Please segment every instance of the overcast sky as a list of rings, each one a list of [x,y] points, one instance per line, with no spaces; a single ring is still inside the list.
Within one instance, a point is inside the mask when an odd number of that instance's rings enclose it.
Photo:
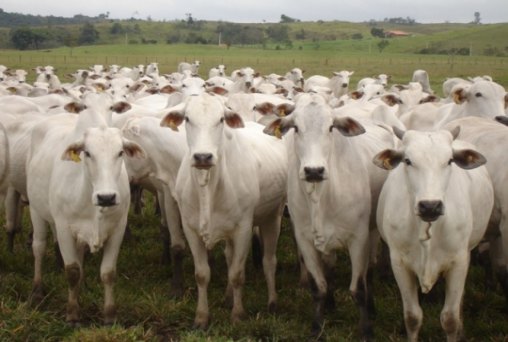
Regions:
[[[473,21],[475,11],[480,12],[481,22],[486,23],[508,22],[508,0],[351,0],[347,1],[329,0],[215,0],[208,1],[198,0],[108,0],[86,0],[82,1],[48,0],[0,0],[0,6],[4,11],[45,16],[50,15],[68,17],[78,14],[93,16],[109,12],[110,19],[125,19],[133,17],[139,19],[168,20],[185,19],[188,12],[196,20],[219,20],[242,23],[279,22],[281,14],[303,21],[334,20],[357,22],[367,21],[371,19],[379,20],[395,17],[410,17],[421,23],[446,22],[466,23]]]

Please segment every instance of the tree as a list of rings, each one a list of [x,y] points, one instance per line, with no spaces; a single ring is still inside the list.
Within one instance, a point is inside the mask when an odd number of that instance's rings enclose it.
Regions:
[[[10,39],[12,43],[17,49],[22,50],[31,49],[29,48],[39,49],[42,43],[48,39],[48,33],[27,28],[21,28],[19,29],[12,30],[10,35],[11,37]]]
[[[280,23],[289,23],[298,22],[299,20],[292,18],[286,15],[282,14],[281,16]]]
[[[371,35],[375,37],[384,38],[385,36],[384,29],[380,28],[373,27],[370,32],[371,32]]]
[[[122,34],[125,33],[125,30],[121,24],[117,22],[115,22],[112,26],[110,30],[110,33],[114,35],[118,34]]]
[[[78,44],[82,45],[85,44],[93,44],[97,42],[99,38],[99,33],[95,28],[93,24],[89,23],[85,23],[81,29],[81,31],[80,35],[78,39]]]
[[[380,53],[382,53],[385,48],[389,45],[389,41],[385,39],[384,39],[380,41],[377,45]]]
[[[474,24],[478,24],[477,25],[481,23],[480,12],[476,11],[475,13],[474,11],[474,16],[475,18],[473,22]]]
[[[288,26],[280,24],[275,24],[267,28],[267,34],[269,38],[276,42],[285,42],[289,40],[289,30]]]

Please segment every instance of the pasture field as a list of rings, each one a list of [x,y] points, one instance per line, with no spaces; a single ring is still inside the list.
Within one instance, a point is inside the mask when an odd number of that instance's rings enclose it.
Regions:
[[[99,276],[100,253],[86,256],[85,265],[85,281],[81,288],[82,324],[80,328],[72,328],[65,323],[65,309],[67,286],[63,270],[56,266],[56,260],[50,243],[44,265],[44,282],[47,295],[41,304],[31,306],[28,301],[31,288],[33,264],[31,249],[27,244],[30,228],[27,211],[22,233],[17,236],[13,254],[7,252],[5,234],[0,237],[0,341],[297,341],[308,340],[313,309],[313,302],[309,291],[299,285],[295,248],[288,222],[284,220],[278,251],[277,285],[279,297],[278,308],[276,314],[269,314],[266,308],[267,294],[262,270],[255,268],[249,257],[247,264],[244,304],[248,315],[246,320],[232,327],[229,320],[230,310],[223,303],[226,281],[226,267],[220,244],[213,250],[215,258],[209,290],[210,311],[212,316],[210,328],[205,332],[192,330],[197,291],[193,275],[192,259],[188,250],[185,259],[185,294],[182,300],[174,300],[169,293],[170,265],[162,265],[160,259],[162,251],[159,232],[159,221],[153,210],[152,199],[148,194],[146,205],[140,214],[129,213],[130,234],[125,237],[120,253],[115,293],[118,309],[118,323],[107,328],[101,325],[103,292]],[[468,276],[464,301],[464,319],[466,335],[469,341],[505,341],[508,336],[505,301],[499,289],[493,291],[486,288],[483,268],[473,265]],[[357,329],[358,311],[349,294],[350,266],[347,255],[340,252],[336,272],[336,310],[327,314],[321,337],[328,341],[358,341]],[[384,278],[376,274],[374,278],[374,291],[377,314],[375,329],[377,341],[404,341],[401,300],[392,275]],[[423,298],[424,321],[421,336],[421,341],[441,341],[445,338],[438,320],[443,301],[443,284],[438,284],[431,292],[435,298]]]
[[[13,253],[8,253],[5,233],[0,235],[0,341],[297,341],[308,340],[313,310],[313,301],[308,289],[299,286],[299,275],[296,265],[297,258],[289,222],[284,219],[278,251],[277,285],[279,297],[277,313],[269,314],[266,309],[267,293],[262,270],[255,268],[249,258],[247,265],[244,305],[248,313],[246,320],[234,326],[229,321],[230,310],[222,303],[226,286],[226,267],[220,244],[214,250],[215,259],[209,291],[211,326],[206,332],[192,330],[196,298],[196,288],[191,257],[188,250],[185,259],[185,294],[181,300],[172,299],[169,292],[171,265],[161,265],[162,247],[160,243],[159,220],[153,209],[153,199],[149,194],[141,214],[129,213],[129,233],[124,239],[119,258],[115,295],[118,306],[118,324],[102,327],[103,290],[99,278],[100,253],[87,256],[85,263],[85,280],[80,293],[82,324],[80,328],[72,328],[65,323],[65,305],[67,298],[67,285],[63,271],[57,266],[54,253],[49,244],[44,266],[44,282],[47,295],[39,305],[29,305],[34,260],[28,243],[30,228],[28,210],[24,214],[23,232],[17,236]],[[503,86],[508,87],[508,57],[429,56],[407,54],[379,53],[373,45],[369,54],[368,45],[337,47],[334,42],[321,42],[319,48],[312,42],[289,50],[232,47],[228,49],[214,46],[178,45],[109,45],[56,49],[44,52],[0,50],[0,63],[12,68],[29,69],[38,65],[54,65],[62,81],[66,81],[65,74],[96,64],[131,66],[156,61],[164,74],[175,71],[179,62],[197,59],[203,62],[199,73],[206,79],[209,68],[219,63],[226,64],[229,71],[248,64],[263,74],[284,73],[294,67],[305,69],[307,77],[313,74],[330,75],[332,71],[354,70],[353,85],[361,78],[381,73],[392,74],[392,83],[408,83],[414,69],[422,68],[429,72],[433,88],[440,94],[442,81],[447,77],[458,76],[464,77],[488,74]],[[471,341],[504,341],[508,340],[507,305],[500,289],[487,289],[483,267],[475,263],[470,268],[464,300],[464,320],[466,337]],[[347,255],[340,252],[336,269],[335,311],[327,313],[325,326],[320,337],[328,341],[358,341],[357,327],[358,311],[349,294],[350,266]],[[375,331],[377,341],[405,341],[400,296],[393,277],[374,274],[374,293],[377,312]],[[422,297],[424,320],[420,336],[422,341],[442,341],[445,337],[440,325],[439,316],[443,301],[443,284],[437,284],[432,293],[435,298]],[[0,226],[5,223],[0,213]]]
[[[334,41],[315,43],[303,43],[289,50],[270,48],[264,49],[257,47],[239,47],[233,46],[229,48],[209,45],[161,45],[106,45],[56,49],[44,51],[30,51],[0,50],[0,63],[12,68],[24,68],[28,70],[38,65],[54,65],[62,82],[72,81],[66,75],[80,68],[86,68],[94,64],[129,66],[158,62],[161,73],[175,72],[180,61],[201,60],[200,77],[207,78],[209,69],[218,64],[225,64],[230,72],[240,67],[250,66],[263,75],[274,73],[283,74],[295,66],[303,69],[306,77],[316,74],[331,76],[333,71],[347,70],[355,71],[351,83],[354,87],[361,78],[384,73],[392,75],[391,83],[409,83],[414,69],[424,69],[428,71],[432,87],[437,93],[441,95],[441,84],[448,77],[463,77],[483,75],[490,75],[503,86],[508,87],[508,57],[465,56],[421,55],[402,53],[379,53],[374,39],[370,44],[365,41],[358,42],[350,40],[340,42]],[[392,40],[392,45],[403,44],[402,40]],[[28,81],[35,79],[35,74],[31,72]]]

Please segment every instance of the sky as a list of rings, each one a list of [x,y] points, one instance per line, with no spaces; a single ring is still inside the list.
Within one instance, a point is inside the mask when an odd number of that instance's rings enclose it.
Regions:
[[[92,16],[109,13],[110,19],[126,19],[130,18],[172,21],[186,19],[189,13],[195,20],[224,21],[242,23],[279,22],[282,14],[302,21],[333,20],[359,22],[374,20],[381,21],[385,18],[410,17],[420,23],[437,23],[441,22],[466,23],[473,21],[475,12],[480,12],[481,23],[491,23],[508,22],[508,0],[351,0],[347,1],[331,0],[211,0],[123,0],[119,1],[91,0],[82,1],[48,0],[1,0],[0,7],[3,11],[34,15],[71,17],[77,14]]]

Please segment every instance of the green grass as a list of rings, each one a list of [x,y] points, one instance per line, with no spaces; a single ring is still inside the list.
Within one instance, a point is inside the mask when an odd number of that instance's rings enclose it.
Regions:
[[[306,77],[315,74],[331,76],[333,71],[348,70],[355,71],[351,81],[353,86],[362,78],[384,73],[392,75],[392,83],[409,83],[414,69],[426,69],[429,73],[432,87],[440,94],[442,82],[448,77],[465,77],[489,74],[503,86],[508,87],[508,57],[417,55],[408,53],[388,52],[378,53],[375,40],[362,41],[344,40],[346,41],[305,42],[286,50],[276,50],[274,46],[269,45],[266,49],[251,46],[241,47],[234,46],[229,49],[223,47],[207,45],[166,44],[148,45],[127,45],[123,44],[62,48],[45,51],[30,51],[0,50],[0,63],[13,68],[24,68],[29,70],[38,65],[53,65],[58,69],[57,73],[63,82],[71,81],[64,76],[80,68],[86,68],[94,64],[130,66],[158,62],[162,74],[176,71],[179,61],[201,60],[200,75],[207,79],[208,69],[220,63],[225,64],[230,72],[240,67],[251,66],[262,74],[278,73],[282,75],[294,67],[304,68]],[[392,40],[393,48],[399,50],[398,44],[403,45],[405,40]],[[29,76],[29,80],[33,80],[36,76],[32,71]]]
[[[151,196],[141,215],[130,214],[129,218],[131,234],[123,241],[118,264],[118,277],[115,287],[115,294],[118,307],[118,324],[104,328],[101,323],[103,292],[98,272],[101,255],[88,255],[85,262],[85,282],[81,289],[82,323],[81,328],[71,328],[65,322],[65,308],[67,287],[62,270],[56,267],[53,250],[49,248],[44,264],[44,283],[48,294],[40,305],[33,307],[28,304],[33,266],[31,250],[26,244],[29,227],[26,216],[22,234],[17,236],[13,255],[7,252],[5,235],[0,238],[0,341],[221,341],[300,341],[309,337],[313,306],[312,299],[308,290],[298,285],[295,248],[288,225],[285,220],[279,243],[277,281],[279,300],[277,313],[269,314],[266,309],[266,287],[262,271],[254,268],[250,258],[247,262],[247,276],[244,294],[244,305],[248,313],[246,320],[234,326],[229,322],[230,312],[223,302],[226,285],[226,267],[220,246],[214,249],[215,261],[209,291],[211,326],[206,332],[192,330],[192,325],[196,303],[196,289],[190,252],[185,259],[185,292],[182,300],[174,300],[169,293],[169,279],[172,267],[160,264],[161,247],[158,228],[160,222],[153,212]],[[464,319],[466,335],[470,341],[504,341],[508,336],[504,299],[499,290],[491,291],[484,288],[483,270],[478,266],[472,266],[466,287],[464,302]],[[347,290],[350,278],[350,266],[347,255],[340,252],[336,269],[337,289],[335,293],[337,309],[327,314],[322,337],[329,341],[358,341],[357,328],[358,312]],[[375,328],[377,341],[404,341],[401,300],[393,278],[381,279],[376,276],[374,289],[377,313]],[[435,302],[427,300],[423,301],[424,321],[420,337],[422,341],[442,341],[444,337],[439,321],[443,291],[442,283],[433,290],[437,298]]]

